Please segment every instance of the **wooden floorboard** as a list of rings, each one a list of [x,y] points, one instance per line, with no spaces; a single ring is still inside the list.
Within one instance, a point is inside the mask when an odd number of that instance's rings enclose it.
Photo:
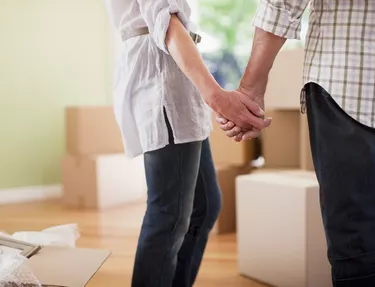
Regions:
[[[130,286],[130,282],[138,235],[145,207],[142,203],[128,205],[113,209],[100,212],[90,211],[81,211],[64,208],[59,202],[52,201],[41,203],[14,205],[0,207],[0,230],[11,233],[22,230],[41,230],[51,226],[70,223],[78,223],[81,235],[77,242],[78,247],[109,249],[113,252],[111,256],[101,269],[89,283],[87,287],[105,287]],[[235,234],[217,235],[211,236],[195,287],[264,287],[266,286],[238,275],[237,267],[236,242]]]

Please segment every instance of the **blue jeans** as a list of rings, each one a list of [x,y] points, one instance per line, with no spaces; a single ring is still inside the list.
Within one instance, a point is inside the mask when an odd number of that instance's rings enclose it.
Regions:
[[[321,207],[328,247],[328,257],[332,267],[332,278],[334,287],[375,287],[375,129],[363,125],[353,119],[340,108],[329,94],[318,85],[310,83],[306,85],[306,103],[310,135],[311,147],[315,169],[320,186],[320,195]]]
[[[193,285],[199,269],[210,231],[214,225],[221,208],[221,194],[218,185],[208,139],[201,142],[192,142],[184,144],[174,144],[170,134],[170,144],[165,148],[155,151],[145,153],[144,157],[148,190],[147,210],[144,218],[137,249],[132,282],[132,287],[189,287]]]

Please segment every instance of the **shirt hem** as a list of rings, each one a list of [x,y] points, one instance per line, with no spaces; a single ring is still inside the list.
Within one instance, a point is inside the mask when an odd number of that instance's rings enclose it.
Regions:
[[[312,79],[307,78],[307,79],[303,81],[303,85],[301,91],[301,110],[303,109],[303,105],[306,105],[306,99],[302,99],[304,91],[305,86],[311,83],[314,84],[319,85],[332,99],[337,105],[347,116],[351,118],[358,123],[366,127],[373,129],[375,129],[375,125],[371,119],[362,119],[360,115],[359,116],[354,112],[344,107],[343,101],[342,97],[340,97],[336,95],[323,83],[319,81]]]
[[[128,155],[127,158],[131,159],[148,152],[156,151],[161,149],[164,148],[170,144],[168,143],[163,143],[156,145],[156,146],[145,149],[142,151]],[[183,144],[187,143],[203,141],[209,138],[209,134],[204,136],[198,137],[188,138],[181,140],[176,140],[175,138],[174,143],[177,144]]]

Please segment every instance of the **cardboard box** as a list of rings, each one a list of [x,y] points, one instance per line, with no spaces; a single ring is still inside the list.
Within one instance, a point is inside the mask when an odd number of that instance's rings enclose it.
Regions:
[[[236,214],[235,181],[237,176],[250,173],[251,169],[250,166],[224,166],[226,165],[216,167],[217,175],[218,180],[221,191],[222,197],[222,208],[218,219],[211,234],[220,234],[231,233],[236,231]]]
[[[131,160],[126,159],[124,154],[112,154],[114,155],[81,156],[82,157],[65,156],[62,162],[62,183],[64,191],[63,201],[68,206],[91,209],[100,209],[112,207],[144,198],[147,190],[144,167],[143,157],[141,156]]]
[[[281,287],[332,287],[330,267],[327,257],[326,243],[319,203],[319,185],[313,172],[288,171],[284,172],[261,172],[249,175],[239,176],[236,181],[237,229],[239,271],[242,275],[253,278],[271,285]]]
[[[311,151],[310,144],[309,129],[308,125],[307,116],[306,114],[301,114],[300,118],[301,122],[300,127],[301,131],[300,138],[300,163],[301,169],[305,170],[314,171],[314,166]]]
[[[111,251],[75,248],[69,248],[48,246],[44,246],[41,250],[27,261],[27,266],[33,273],[43,286],[70,287],[84,287],[107,259],[111,255]]]
[[[267,116],[274,118],[271,126],[263,130],[262,135],[262,151],[265,161],[264,168],[283,168],[287,169],[300,167],[300,110],[285,110],[281,111],[272,110],[267,112]]]
[[[94,107],[68,107],[65,112],[66,132],[66,149],[68,154],[73,155],[82,155],[116,153],[124,152],[124,149],[120,130],[116,122],[112,106],[102,106]]]
[[[254,159],[255,155],[255,151],[254,140],[246,141],[239,143],[234,141],[226,136],[225,132],[221,130],[219,124],[217,124],[215,119],[216,115],[214,113],[213,118],[213,131],[210,136],[210,142],[212,154],[215,165],[247,165]]]
[[[293,109],[300,109],[300,95],[303,84],[304,48],[298,48],[291,50],[284,50],[280,52],[276,58],[270,73],[267,87],[265,95],[265,102],[268,109],[284,109],[288,110]]]

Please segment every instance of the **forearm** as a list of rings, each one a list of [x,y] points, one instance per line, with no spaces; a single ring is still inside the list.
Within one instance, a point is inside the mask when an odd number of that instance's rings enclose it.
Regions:
[[[240,84],[240,87],[246,91],[251,91],[263,98],[266,89],[268,78],[269,73],[273,65],[275,59],[278,53],[284,44],[287,38],[280,37],[273,34],[265,31],[259,28],[256,28],[251,55],[246,69]]]
[[[188,32],[184,27],[176,16],[172,15],[165,42],[169,53],[173,58],[179,67],[196,87],[206,102],[209,106],[215,94],[221,89],[213,77],[204,63],[200,54],[195,44],[192,40]]]

